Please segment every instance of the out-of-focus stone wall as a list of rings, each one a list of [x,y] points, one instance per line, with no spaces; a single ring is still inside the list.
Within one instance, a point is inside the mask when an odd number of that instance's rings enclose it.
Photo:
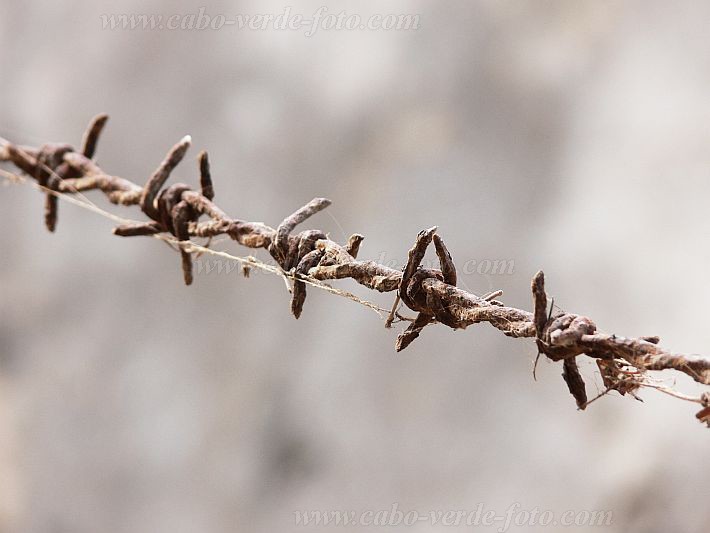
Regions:
[[[702,2],[409,2],[327,4],[330,13],[418,13],[421,27],[414,31],[261,31],[257,30],[149,31],[101,30],[102,13],[196,13],[188,2],[4,2],[0,14],[0,136],[21,142],[78,141],[88,118],[102,110],[112,115],[97,154],[104,169],[142,182],[173,143],[189,132],[195,145],[172,179],[197,183],[197,150],[209,148],[218,203],[232,215],[273,225],[316,195],[333,199],[333,206],[307,223],[342,241],[355,231],[366,235],[360,256],[402,264],[418,230],[437,224],[458,265],[491,260],[514,261],[512,274],[462,273],[459,285],[477,293],[502,288],[508,304],[530,308],[529,278],[543,267],[557,306],[593,317],[601,329],[625,335],[661,335],[663,343],[679,351],[710,354],[710,331],[706,326],[710,174],[710,48],[706,45],[710,6]],[[707,436],[693,420],[693,406],[644,390],[644,404],[611,396],[578,413],[555,364],[542,362],[533,382],[534,345],[477,325],[462,333],[431,326],[401,355],[394,352],[395,331],[385,330],[375,314],[350,302],[311,289],[301,320],[292,320],[283,281],[268,275],[202,274],[186,289],[175,253],[151,239],[113,238],[110,221],[62,203],[56,235],[42,228],[42,197],[28,187],[0,187],[0,532],[281,531],[295,529],[294,511],[317,509],[447,509],[475,510],[478,503],[502,513],[513,503],[555,511],[612,509],[615,521],[608,532],[707,531]],[[283,3],[225,2],[205,6],[209,14],[282,13]],[[340,285],[390,307],[391,295],[371,294],[347,282]],[[321,5],[308,1],[291,10],[309,16]],[[601,390],[587,364],[590,396]]]

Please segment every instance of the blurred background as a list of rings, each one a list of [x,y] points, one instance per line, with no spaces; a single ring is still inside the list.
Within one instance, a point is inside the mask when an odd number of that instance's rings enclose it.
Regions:
[[[281,14],[288,4],[277,2],[14,2],[0,0],[0,136],[26,144],[61,141],[77,144],[90,117],[102,111],[112,115],[97,154],[105,170],[143,183],[177,139],[191,133],[194,146],[171,179],[197,184],[197,150],[210,150],[217,201],[232,216],[273,225],[315,196],[329,197],[334,204],[302,227],[322,228],[341,243],[354,231],[366,235],[360,257],[402,263],[418,231],[437,224],[456,261],[513,260],[512,274],[461,273],[460,286],[478,293],[501,288],[509,305],[530,309],[530,278],[539,267],[546,271],[548,291],[562,309],[591,316],[603,331],[629,336],[660,334],[662,344],[685,353],[710,353],[710,331],[707,327],[710,142],[710,3],[606,1],[329,2],[327,13],[420,15],[419,29],[402,31],[272,30],[135,31],[101,29],[101,14],[134,13],[188,14],[204,6],[210,15]],[[710,529],[708,435],[693,417],[697,407],[646,389],[642,403],[612,394],[579,413],[560,376],[561,366],[543,360],[533,381],[534,343],[505,337],[485,324],[454,332],[442,326],[429,327],[405,352],[394,353],[396,330],[387,330],[373,312],[350,301],[311,289],[300,321],[292,319],[283,280],[264,274],[201,274],[185,288],[176,253],[150,238],[121,239],[111,236],[112,221],[61,202],[57,232],[49,235],[42,223],[43,197],[28,186],[6,185],[0,196],[0,532],[288,531],[298,529],[293,514],[300,510],[434,510],[474,510],[479,503],[501,514],[516,501],[526,510],[613,510],[612,532],[705,532]],[[338,285],[389,308],[393,299],[344,281]],[[90,199],[124,216],[142,219],[138,209],[118,209],[94,192]],[[585,364],[590,398],[602,390],[592,365]],[[310,17],[323,3],[301,1],[291,12]],[[241,255],[251,252],[223,242],[219,248]],[[693,385],[679,378],[676,387],[692,393]],[[452,530],[424,523],[408,529]]]

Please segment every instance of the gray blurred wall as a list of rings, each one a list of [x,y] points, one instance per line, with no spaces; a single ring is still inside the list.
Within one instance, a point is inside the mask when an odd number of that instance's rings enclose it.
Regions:
[[[101,13],[189,13],[201,5],[184,2],[0,2],[0,136],[32,145],[50,140],[77,142],[89,117],[104,110],[112,116],[97,155],[104,169],[143,182],[173,143],[189,132],[195,146],[175,177],[196,184],[195,154],[209,148],[218,202],[232,215],[273,225],[316,195],[333,199],[333,206],[307,223],[342,241],[353,231],[365,234],[361,257],[402,262],[418,230],[437,224],[457,263],[487,259],[514,260],[513,275],[462,275],[461,286],[478,293],[501,287],[506,303],[530,309],[529,278],[543,267],[557,306],[593,317],[602,330],[630,336],[659,334],[667,347],[690,353],[710,353],[710,330],[707,326],[710,145],[710,4],[703,2],[490,1],[450,2],[327,3],[330,12],[420,14],[417,31],[320,31],[308,38],[300,31],[102,31]],[[708,532],[708,435],[693,418],[694,406],[645,390],[643,403],[611,395],[578,413],[555,364],[542,362],[533,381],[534,345],[477,325],[461,333],[430,326],[405,353],[394,353],[395,331],[387,331],[374,313],[351,302],[311,290],[301,320],[292,320],[283,282],[274,276],[198,275],[194,286],[183,287],[177,254],[151,239],[113,238],[111,221],[62,203],[56,235],[43,230],[41,195],[27,186],[0,187],[0,532],[291,531],[296,510],[343,509],[474,509],[478,503],[503,513],[514,501],[529,509],[614,510],[613,532]],[[204,3],[209,14],[280,13],[286,4],[275,2]],[[389,307],[392,297],[369,293],[348,282],[339,285]],[[322,4],[304,1],[292,9],[307,16]],[[589,363],[590,396],[602,390]],[[409,529],[452,531],[426,523]],[[692,393],[693,385],[680,378],[675,385]],[[246,254],[228,242],[220,248]]]

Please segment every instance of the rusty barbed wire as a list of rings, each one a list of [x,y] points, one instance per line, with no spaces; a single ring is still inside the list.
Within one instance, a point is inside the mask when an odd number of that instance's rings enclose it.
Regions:
[[[183,159],[192,141],[188,135],[171,148],[144,186],[104,172],[92,159],[109,116],[102,114],[92,119],[78,151],[68,144],[50,143],[37,147],[22,146],[0,139],[0,160],[9,162],[34,180],[45,194],[45,226],[55,232],[58,216],[57,198],[96,190],[103,192],[112,204],[138,207],[150,220],[146,222],[121,222],[113,230],[114,234],[125,237],[170,235],[175,238],[160,237],[178,246],[185,284],[193,283],[192,258],[193,253],[215,252],[192,241],[192,237],[212,238],[223,235],[248,248],[264,248],[278,264],[280,271],[272,270],[293,281],[290,309],[296,318],[300,318],[306,298],[308,284],[338,292],[323,281],[349,278],[370,289],[382,292],[396,292],[396,299],[384,326],[391,327],[395,316],[411,323],[397,338],[395,349],[401,351],[414,341],[428,325],[439,323],[454,329],[464,329],[473,324],[487,322],[507,336],[535,339],[539,354],[563,365],[562,377],[580,410],[612,390],[633,396],[640,387],[650,387],[703,407],[695,416],[710,427],[710,392],[704,392],[698,397],[687,396],[657,383],[649,371],[673,370],[688,375],[697,383],[710,386],[710,359],[674,353],[660,347],[658,337],[627,338],[599,332],[590,318],[548,308],[544,274],[540,270],[531,281],[533,313],[507,306],[498,300],[501,290],[480,297],[456,287],[457,276],[454,262],[436,227],[421,231],[409,253],[407,264],[401,271],[370,261],[356,260],[364,236],[354,233],[344,246],[333,241],[321,230],[305,230],[293,235],[296,227],[331,204],[326,198],[316,198],[287,217],[274,229],[264,224],[231,218],[213,202],[215,194],[207,152],[201,151],[198,157],[200,191],[181,183],[165,186],[170,174]],[[603,393],[591,400],[587,399],[586,386],[577,364],[579,355],[595,359],[605,388]],[[421,262],[432,241],[440,264],[439,269],[421,267]],[[400,302],[417,314],[415,319],[406,319],[397,312]],[[359,302],[378,310],[377,306],[343,292]],[[258,263],[230,256],[241,261],[244,268]]]

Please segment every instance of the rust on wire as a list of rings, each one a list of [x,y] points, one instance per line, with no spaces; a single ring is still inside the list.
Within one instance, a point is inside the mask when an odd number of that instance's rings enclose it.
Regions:
[[[149,220],[142,223],[123,223],[114,228],[114,234],[125,237],[171,234],[179,250],[185,284],[192,284],[192,250],[207,250],[191,241],[192,237],[214,238],[223,234],[247,248],[264,248],[278,264],[285,279],[293,280],[291,310],[296,319],[302,314],[308,284],[335,291],[322,283],[327,280],[350,278],[370,289],[382,292],[396,292],[396,299],[385,325],[390,327],[395,317],[402,318],[397,311],[401,302],[418,315],[397,338],[396,351],[403,350],[417,338],[427,325],[439,323],[453,329],[464,329],[473,324],[486,322],[508,336],[534,338],[539,352],[551,360],[562,362],[564,380],[579,409],[583,409],[597,398],[588,401],[584,380],[578,368],[577,357],[584,355],[596,360],[605,390],[599,397],[613,390],[634,396],[638,387],[650,387],[702,406],[696,417],[710,426],[710,393],[706,392],[699,397],[691,397],[656,384],[649,371],[674,370],[687,375],[699,384],[710,385],[710,359],[674,353],[660,347],[658,337],[627,338],[598,332],[592,319],[571,313],[549,311],[543,271],[536,273],[531,284],[533,312],[509,307],[497,300],[500,290],[481,297],[456,287],[457,277],[454,261],[435,227],[421,231],[409,253],[407,263],[402,272],[371,261],[358,261],[357,256],[364,237],[354,233],[343,246],[331,240],[321,230],[305,230],[293,235],[295,227],[331,204],[326,198],[316,198],[287,217],[275,229],[263,224],[231,218],[213,202],[215,194],[207,152],[198,155],[200,191],[179,183],[165,187],[170,174],[183,159],[192,142],[188,135],[171,148],[144,186],[104,172],[92,159],[109,116],[102,114],[92,119],[78,152],[69,144],[50,143],[37,148],[17,145],[3,140],[0,146],[0,160],[9,162],[37,182],[45,194],[45,223],[49,231],[55,231],[58,216],[57,197],[95,190],[102,191],[113,204],[139,207]],[[433,240],[440,269],[423,268],[421,262]]]

